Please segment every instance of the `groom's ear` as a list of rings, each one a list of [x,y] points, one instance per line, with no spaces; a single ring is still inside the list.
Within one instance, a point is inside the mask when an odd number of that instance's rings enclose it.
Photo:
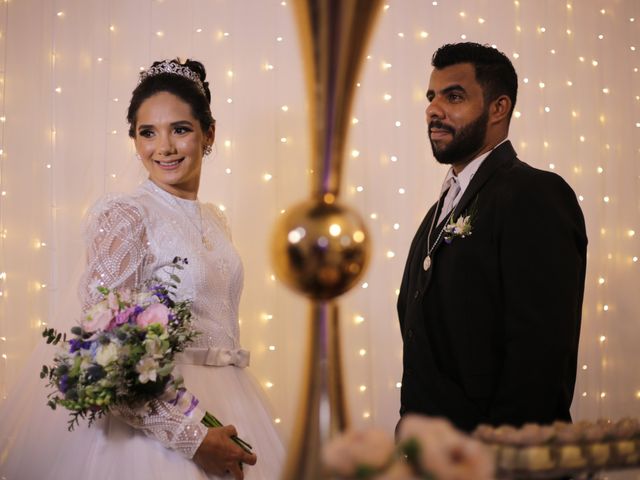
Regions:
[[[512,102],[508,95],[501,95],[492,101],[489,106],[489,123],[497,124],[506,121],[508,122],[511,114]]]

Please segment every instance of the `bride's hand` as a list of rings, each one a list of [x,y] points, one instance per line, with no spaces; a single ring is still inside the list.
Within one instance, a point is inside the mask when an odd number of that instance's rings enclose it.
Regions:
[[[241,463],[246,463],[253,466],[257,460],[256,455],[247,453],[230,438],[238,433],[233,425],[226,425],[226,426],[214,428],[209,428],[206,436],[193,458],[196,463],[207,472],[219,476],[223,476],[228,473],[232,474],[235,480],[242,480],[244,477],[241,467]]]

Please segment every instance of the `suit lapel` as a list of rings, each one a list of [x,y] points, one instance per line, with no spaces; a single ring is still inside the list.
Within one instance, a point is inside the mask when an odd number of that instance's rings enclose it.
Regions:
[[[516,159],[517,155],[510,142],[506,141],[495,149],[483,162],[471,181],[451,215],[447,216],[434,230],[439,234],[451,217],[457,219],[465,210],[483,187],[500,166],[508,162],[512,162]],[[443,242],[443,237],[441,234],[433,249],[433,254]]]

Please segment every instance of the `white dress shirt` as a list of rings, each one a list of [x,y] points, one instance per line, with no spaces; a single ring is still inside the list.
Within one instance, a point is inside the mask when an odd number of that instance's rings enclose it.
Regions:
[[[441,189],[440,197],[446,189],[454,187],[453,181],[459,186],[459,191],[449,205],[446,197],[441,212],[436,224],[439,224],[448,215],[454,210],[478,169],[489,154],[496,148],[507,140],[506,138],[492,149],[480,155],[467,164],[460,174],[456,175],[452,166],[448,170]]]

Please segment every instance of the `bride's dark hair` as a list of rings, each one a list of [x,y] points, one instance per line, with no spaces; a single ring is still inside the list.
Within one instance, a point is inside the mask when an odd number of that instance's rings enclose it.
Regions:
[[[129,136],[135,139],[137,114],[142,103],[150,97],[160,92],[166,92],[171,93],[190,105],[193,115],[200,123],[202,130],[206,132],[215,122],[210,109],[211,93],[209,87],[209,83],[205,81],[206,77],[205,67],[199,61],[188,59],[182,64],[177,58],[173,60],[163,60],[154,62],[150,69],[164,63],[172,63],[187,68],[198,76],[202,84],[203,92],[195,81],[178,73],[163,72],[145,76],[133,91],[127,114],[127,120],[129,124]]]

